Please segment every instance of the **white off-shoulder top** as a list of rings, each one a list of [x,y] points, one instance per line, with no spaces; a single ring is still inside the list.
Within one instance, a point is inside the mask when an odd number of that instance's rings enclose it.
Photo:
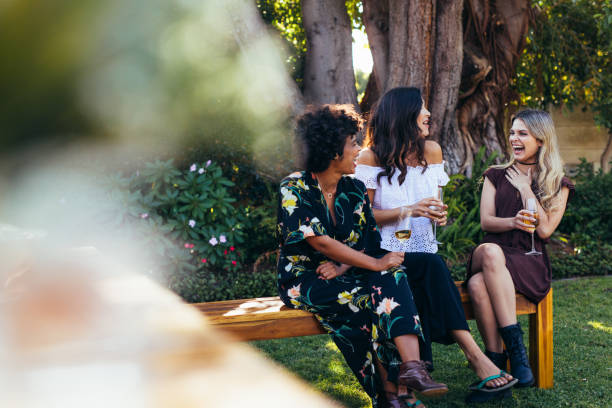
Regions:
[[[391,179],[391,184],[386,176],[382,176],[379,183],[376,176],[383,170],[381,167],[369,166],[361,164],[357,165],[355,172],[355,177],[363,182],[367,188],[375,190],[372,206],[377,209],[391,209],[406,205],[410,205],[428,197],[434,197],[437,192],[437,187],[447,185],[449,178],[444,169],[444,163],[429,164],[423,173],[423,166],[409,167],[404,181],[401,186],[398,181],[399,170],[395,171]],[[408,252],[421,252],[436,253],[438,249],[437,244],[431,242],[433,238],[433,230],[431,220],[425,217],[408,217],[400,221],[380,227],[381,238],[381,248],[391,251]],[[394,232],[403,229],[412,229],[411,238],[406,242],[399,241],[395,236]]]

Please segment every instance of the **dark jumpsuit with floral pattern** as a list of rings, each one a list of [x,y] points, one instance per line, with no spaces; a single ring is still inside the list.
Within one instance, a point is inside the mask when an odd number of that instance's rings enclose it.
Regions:
[[[365,186],[362,182],[348,176],[343,176],[338,183],[334,205],[336,223],[334,224],[319,185],[308,171],[290,175],[281,182],[278,215],[278,227],[280,246],[278,265],[278,286],[281,299],[290,307],[306,310],[313,313],[329,333],[353,372],[372,400],[373,406],[377,407],[381,385],[373,358],[374,353],[387,372],[389,381],[396,382],[401,359],[392,339],[398,336],[408,334],[422,335],[419,318],[405,273],[398,267],[379,272],[351,267],[345,274],[330,280],[321,279],[316,273],[316,269],[320,264],[331,260],[308,244],[305,238],[326,235],[343,243],[354,249],[375,257],[385,255],[380,250],[380,236],[373,216]]]

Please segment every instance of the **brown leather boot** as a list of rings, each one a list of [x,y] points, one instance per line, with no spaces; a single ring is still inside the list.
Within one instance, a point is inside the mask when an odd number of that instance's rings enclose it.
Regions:
[[[401,390],[397,393],[401,397],[404,393],[403,386],[427,396],[431,396],[442,395],[448,392],[448,388],[445,384],[435,382],[431,377],[423,361],[408,361],[401,364],[398,379],[398,385]]]

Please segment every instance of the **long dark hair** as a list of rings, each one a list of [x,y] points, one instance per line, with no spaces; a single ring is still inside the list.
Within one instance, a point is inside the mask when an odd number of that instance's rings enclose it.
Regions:
[[[383,95],[374,107],[367,127],[365,145],[374,152],[383,171],[378,174],[377,180],[380,184],[380,177],[387,176],[390,184],[395,170],[399,168],[400,174],[398,180],[401,185],[404,181],[407,171],[405,160],[408,156],[414,153],[419,164],[427,168],[427,163],[424,157],[425,139],[421,137],[417,122],[423,103],[421,92],[418,88],[410,87],[398,87],[390,90]]]

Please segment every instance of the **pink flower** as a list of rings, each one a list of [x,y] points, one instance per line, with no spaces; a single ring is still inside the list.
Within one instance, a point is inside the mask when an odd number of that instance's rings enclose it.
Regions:
[[[140,213],[140,218],[145,219],[147,219],[149,215],[147,214],[149,213],[142,213],[141,215]]]
[[[212,162],[213,161],[209,160],[206,162],[206,167],[208,167]]]
[[[235,265],[233,266],[237,265],[237,261],[233,260],[232,263],[232,265]]]
[[[189,169],[191,173],[192,172],[193,172],[197,170],[197,167],[195,163],[191,165]]]
[[[224,243],[228,240],[226,240],[226,236],[224,235],[220,235],[219,241],[222,243]]]
[[[186,248],[190,248],[190,244],[189,243],[185,243],[184,246]]]
[[[218,243],[217,239],[213,236],[208,242],[210,243],[210,245],[214,246],[218,244]]]
[[[227,250],[224,250],[224,255],[227,255]]]
[[[201,261],[202,263],[206,263],[207,261],[207,259],[206,258],[202,258]]]
[[[235,249],[234,245],[233,247],[232,245],[230,248],[230,251],[234,251]]]

